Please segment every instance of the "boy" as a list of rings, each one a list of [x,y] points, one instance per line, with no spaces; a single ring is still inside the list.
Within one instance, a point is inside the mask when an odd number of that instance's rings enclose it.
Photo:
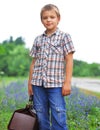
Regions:
[[[48,4],[43,7],[40,14],[42,23],[46,29],[42,35],[38,36],[35,38],[33,46],[30,52],[30,56],[34,57],[33,58],[32,65],[31,63],[28,85],[28,91],[29,95],[33,94],[34,96],[33,100],[34,102],[34,106],[36,110],[38,118],[39,124],[39,129],[42,130],[68,130],[66,122],[66,106],[64,98],[64,96],[69,95],[71,92],[71,81],[73,65],[73,54],[75,50],[71,39],[70,35],[59,30],[58,26],[60,19],[60,15],[59,10],[56,6],[52,4]],[[66,67],[63,66],[66,61]]]

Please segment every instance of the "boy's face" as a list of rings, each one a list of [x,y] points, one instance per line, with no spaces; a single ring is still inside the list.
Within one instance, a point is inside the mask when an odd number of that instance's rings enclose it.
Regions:
[[[60,17],[58,17],[55,11],[56,10],[48,10],[50,11],[44,11],[42,14],[42,16],[41,20],[43,25],[44,25],[48,32],[49,31],[55,31],[60,20]]]

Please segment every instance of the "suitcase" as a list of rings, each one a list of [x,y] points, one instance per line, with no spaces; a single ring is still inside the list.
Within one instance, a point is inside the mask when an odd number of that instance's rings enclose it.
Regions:
[[[14,111],[14,113],[13,113],[11,118],[9,122],[7,127],[8,129],[9,130],[39,130],[39,126],[38,128],[39,124],[38,126],[38,121],[36,113],[33,107],[32,101],[31,97],[32,99],[32,95],[29,99],[30,102],[31,100],[31,103],[28,103],[25,108],[19,109]]]

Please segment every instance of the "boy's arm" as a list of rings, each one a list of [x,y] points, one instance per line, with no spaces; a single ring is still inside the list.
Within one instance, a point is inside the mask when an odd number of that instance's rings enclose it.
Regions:
[[[29,74],[28,87],[28,94],[31,95],[33,94],[31,81],[32,79],[33,70],[36,59],[34,58],[32,61],[32,62],[30,66]]]
[[[73,53],[68,53],[70,54],[66,55],[65,59],[66,65],[66,66],[65,70],[66,68],[65,72],[66,71],[65,79],[62,89],[62,95],[65,96],[70,94],[71,92],[71,82],[73,67]]]

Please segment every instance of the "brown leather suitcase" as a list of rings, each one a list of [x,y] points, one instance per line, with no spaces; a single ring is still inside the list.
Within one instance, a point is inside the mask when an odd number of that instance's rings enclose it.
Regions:
[[[32,107],[32,106],[28,104],[27,106],[26,104],[26,107],[21,109],[15,110],[9,122],[8,126],[8,130],[39,130],[38,123],[38,121],[37,116],[35,111]]]

